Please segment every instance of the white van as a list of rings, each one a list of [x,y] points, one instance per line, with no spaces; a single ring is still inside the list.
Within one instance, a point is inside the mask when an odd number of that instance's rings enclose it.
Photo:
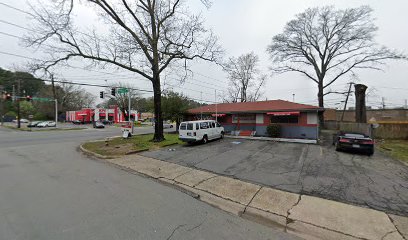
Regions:
[[[206,144],[209,140],[216,139],[224,137],[224,128],[217,122],[213,120],[200,120],[198,121],[190,121],[181,123],[179,129],[179,139],[185,142],[191,143],[194,142],[201,141]]]

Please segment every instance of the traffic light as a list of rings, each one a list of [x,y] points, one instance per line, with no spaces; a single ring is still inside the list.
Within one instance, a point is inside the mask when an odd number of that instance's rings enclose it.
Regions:
[[[103,99],[104,97],[104,92],[102,90],[100,93],[100,98]]]
[[[116,96],[116,88],[112,88],[111,90],[111,94],[112,96]]]
[[[28,95],[27,97],[26,95],[26,101],[28,101],[28,102],[32,100],[32,97]]]

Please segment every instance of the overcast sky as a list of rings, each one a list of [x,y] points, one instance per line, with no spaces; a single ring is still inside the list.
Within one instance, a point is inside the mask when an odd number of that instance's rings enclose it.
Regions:
[[[207,26],[211,27],[219,37],[223,47],[226,51],[226,57],[235,56],[253,51],[261,58],[261,68],[269,75],[268,68],[271,64],[265,51],[273,36],[282,32],[285,24],[307,8],[326,5],[333,5],[338,8],[358,7],[362,5],[370,5],[374,10],[375,23],[379,28],[376,41],[382,45],[408,53],[408,0],[289,0],[283,1],[261,0],[214,0],[211,8],[207,10],[202,7],[199,0],[186,0],[193,10],[203,10]],[[368,99],[368,105],[378,107],[383,96],[387,107],[403,106],[405,101],[408,97],[408,62],[390,61],[383,71],[359,71],[359,82],[367,85],[371,89],[377,89]],[[311,104],[317,104],[317,91],[315,83],[296,73],[287,73],[281,75],[269,77],[264,92],[262,99],[282,99],[291,101],[294,93],[296,102]],[[179,86],[172,89],[195,99],[201,99],[201,91],[204,100],[215,100],[214,88],[219,89],[219,95],[228,88],[228,81],[225,74],[218,66],[206,63],[195,63],[193,67],[194,77],[181,86],[174,81],[169,84]],[[151,84],[140,77],[134,77],[124,71],[105,74],[100,72],[113,72],[108,69],[94,69],[94,71],[86,71],[78,69],[55,69],[59,77],[76,82],[99,83],[131,82],[136,88],[151,89]],[[25,0],[0,0],[0,27],[0,32],[21,36],[28,31],[3,22],[15,23],[22,26],[29,27],[29,22],[26,14],[12,9],[1,4],[1,2],[23,10],[30,11]],[[36,58],[42,57],[41,53],[23,48],[16,38],[0,34],[0,51]],[[24,68],[26,59],[0,54],[0,67],[12,70],[16,68]],[[339,107],[344,97],[339,95],[328,95],[325,99],[326,105],[330,107]],[[83,9],[78,14],[77,23],[93,21],[94,17],[87,10]],[[333,84],[332,90],[345,90],[350,79],[346,77]],[[97,97],[102,89],[95,87],[86,88]],[[73,64],[79,66],[86,66],[80,60]],[[218,102],[222,97],[218,96]]]

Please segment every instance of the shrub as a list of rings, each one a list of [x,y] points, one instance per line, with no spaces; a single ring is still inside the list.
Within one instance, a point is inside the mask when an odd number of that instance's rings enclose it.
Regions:
[[[267,132],[270,137],[280,137],[281,135],[281,126],[277,124],[272,124],[267,127]]]

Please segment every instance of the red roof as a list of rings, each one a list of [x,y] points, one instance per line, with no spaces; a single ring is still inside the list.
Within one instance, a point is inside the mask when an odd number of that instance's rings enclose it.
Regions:
[[[300,111],[315,110],[323,111],[323,109],[316,106],[309,105],[296,103],[283,100],[271,100],[267,101],[250,102],[228,103],[223,103],[215,105],[215,104],[211,105],[207,105],[202,107],[191,109],[188,112],[192,114],[207,113],[216,113],[216,105],[217,107],[217,113],[229,113],[252,112],[262,112],[285,111],[291,111],[295,110]]]

